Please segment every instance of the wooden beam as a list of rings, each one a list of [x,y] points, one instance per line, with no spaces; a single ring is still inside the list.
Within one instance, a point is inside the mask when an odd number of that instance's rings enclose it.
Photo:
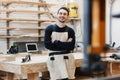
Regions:
[[[107,0],[92,0],[92,50],[91,48],[92,52],[90,53],[99,54],[100,54],[106,50],[104,50],[105,44],[105,1]]]

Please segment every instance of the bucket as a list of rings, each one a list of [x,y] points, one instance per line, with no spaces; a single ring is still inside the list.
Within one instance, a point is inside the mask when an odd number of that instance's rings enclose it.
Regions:
[[[78,16],[77,12],[78,8],[75,2],[71,2],[67,4],[67,6],[70,12],[69,13],[69,17],[72,18],[77,18]]]

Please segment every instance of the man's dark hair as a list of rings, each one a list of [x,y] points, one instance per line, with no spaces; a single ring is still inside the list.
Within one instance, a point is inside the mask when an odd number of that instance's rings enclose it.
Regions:
[[[61,9],[63,9],[67,11],[67,12],[69,16],[69,12],[68,8],[64,7],[62,7],[58,10],[57,15]]]

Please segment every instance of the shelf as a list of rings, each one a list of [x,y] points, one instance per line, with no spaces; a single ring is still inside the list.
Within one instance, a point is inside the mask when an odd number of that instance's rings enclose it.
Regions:
[[[69,18],[67,22],[68,22],[68,23],[72,21],[72,22],[75,21],[80,21],[82,19],[78,18]]]
[[[80,21],[82,19],[78,18],[69,18],[69,20],[73,20]]]
[[[10,0],[6,0],[4,1],[0,1],[0,3],[6,5],[15,3],[13,4],[26,4],[33,5],[37,5],[41,7],[49,7],[57,5],[55,4],[50,4],[38,2],[34,2],[22,1]]]
[[[32,34],[34,35],[0,35],[0,38],[39,38],[37,37],[43,38],[45,36],[41,35],[36,35]]]
[[[34,19],[28,19],[16,18],[0,18],[0,20],[13,21],[27,21],[40,22],[55,22],[55,20],[46,20]]]
[[[0,30],[44,30],[46,28],[44,27],[0,27]]]
[[[49,23],[57,21],[53,18],[52,14],[54,14],[54,12],[50,11],[49,8],[53,6],[57,6],[56,4],[46,3],[47,2],[43,0],[43,1],[38,0],[38,2],[33,1],[35,0],[30,1],[28,0],[29,1],[15,0],[0,0],[0,6],[4,7],[1,9],[0,10],[0,22],[3,21],[6,23],[2,23],[7,25],[5,27],[1,26],[0,29],[1,32],[0,37],[1,39],[4,38],[6,39],[7,49],[11,48],[10,47],[10,39],[23,38],[23,39],[26,38],[25,40],[31,40],[31,38],[35,38],[38,40],[36,41],[41,41],[44,36],[41,32],[43,32],[44,31],[46,27],[43,27],[47,25],[48,24],[42,24],[42,22]],[[26,16],[26,13],[30,15],[28,15],[27,17],[22,16],[24,17],[16,17],[18,13],[18,16],[21,15],[21,16],[24,15],[23,13],[25,13]],[[29,26],[31,25],[27,26],[26,25],[28,24],[34,23],[36,25],[35,27]],[[33,18],[29,17],[28,16],[32,16],[31,15],[35,15],[36,18],[32,17]],[[16,33],[18,32],[13,30],[16,30],[20,30],[20,33],[18,34]],[[14,7],[15,6],[17,6],[20,5],[19,7],[21,7],[20,10],[18,7]],[[10,29],[14,31],[14,33],[11,33]],[[1,14],[5,14],[5,15],[3,18]],[[31,7],[33,7],[35,8],[31,10]],[[30,30],[27,32],[23,30],[25,30]],[[46,16],[40,16],[42,15],[48,15]],[[21,23],[25,22],[25,24],[24,24]],[[20,26],[22,24],[23,25],[22,27]],[[4,33],[2,33],[3,31],[4,29]],[[13,7],[15,8],[13,9],[12,9]],[[21,9],[23,7],[24,9]],[[35,30],[34,31],[34,32],[31,31]],[[15,17],[11,17],[12,16],[13,16]],[[24,8],[25,6],[26,8]],[[12,14],[13,12],[14,14]],[[13,15],[15,14],[15,16]],[[15,22],[15,26],[14,24]],[[11,7],[12,5],[12,8]],[[16,24],[17,23],[19,24]],[[11,26],[12,25],[14,26]],[[26,27],[23,27],[24,26]]]
[[[17,10],[7,9],[3,9],[5,10],[0,10],[0,12],[9,12],[7,13],[14,12],[22,12],[31,13],[44,14],[52,14],[52,12],[46,12],[48,11],[44,12],[46,11],[39,11],[27,10]]]

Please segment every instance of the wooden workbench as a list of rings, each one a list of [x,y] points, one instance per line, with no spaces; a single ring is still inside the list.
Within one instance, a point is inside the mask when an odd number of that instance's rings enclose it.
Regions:
[[[39,72],[42,72],[47,71],[46,63],[48,56],[47,54],[43,55],[45,54],[30,54],[31,56],[31,61],[23,63],[21,63],[23,56],[24,58],[27,54],[28,56],[28,53],[24,53],[20,54],[6,55],[1,55],[0,57],[1,57],[5,58],[1,60],[0,63],[0,70],[3,71],[7,72],[7,80],[14,80],[13,77],[14,79],[14,74],[19,74],[19,75],[23,74],[27,74],[27,80],[39,80]],[[71,53],[74,55],[75,59],[75,63],[76,67],[79,67],[82,63],[83,58],[83,54],[81,53]]]
[[[116,60],[113,58],[111,58],[109,57],[113,54],[119,54],[120,56],[120,52],[111,52],[113,53],[108,53],[106,54],[106,58],[103,59],[103,61],[107,62],[107,73],[109,76],[120,75],[120,59]]]

